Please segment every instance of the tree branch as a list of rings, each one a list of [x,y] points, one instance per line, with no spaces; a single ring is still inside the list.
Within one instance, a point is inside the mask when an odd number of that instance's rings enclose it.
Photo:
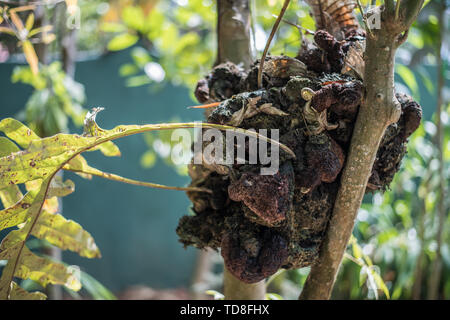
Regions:
[[[224,270],[224,292],[225,300],[264,300],[266,291],[265,281],[263,280],[259,282],[253,284],[249,284],[242,282],[231,274],[225,267]]]
[[[401,1],[400,10],[400,19],[403,18],[402,22],[405,29],[402,31],[405,31],[409,29],[412,24],[416,19],[419,13],[423,6],[424,2],[423,0],[403,0]]]
[[[257,79],[257,83],[258,89],[262,87],[262,74],[266,56],[272,40],[275,34],[287,8],[290,2],[290,0],[285,0],[282,9],[273,26],[271,32],[267,41],[260,61],[260,65],[258,71]]]
[[[217,30],[218,34],[218,52],[216,64],[228,61],[238,64],[242,63],[245,69],[249,69],[252,59],[251,55],[250,36],[250,9],[248,0],[217,0],[218,24]],[[225,299],[230,300],[244,299],[247,300],[257,300],[264,299],[265,291],[265,282],[263,281],[253,284],[249,284],[242,282],[234,276],[224,266],[224,291]]]
[[[350,149],[342,175],[340,187],[326,235],[321,246],[318,262],[312,268],[299,299],[329,299],[344,254],[353,229],[355,220],[363,198],[380,142],[388,125],[397,121],[400,115],[400,105],[395,97],[394,86],[394,63],[397,38],[411,26],[404,21],[412,23],[413,19],[405,15],[405,11],[400,10],[399,20],[395,20],[395,10],[393,6],[393,1],[385,1],[386,7],[382,15],[382,22],[381,29],[372,31],[375,36],[366,39],[365,65],[364,83],[365,87],[365,96],[361,104],[352,137]],[[423,0],[414,6],[418,12],[408,10],[410,15],[416,17],[423,4]]]

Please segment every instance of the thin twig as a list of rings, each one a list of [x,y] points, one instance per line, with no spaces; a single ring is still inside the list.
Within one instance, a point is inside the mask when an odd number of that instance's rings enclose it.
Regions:
[[[397,0],[396,4],[395,13],[395,20],[398,20],[399,17],[400,3],[402,1],[398,0]]]
[[[365,265],[360,261],[355,258],[346,252],[344,253],[344,257],[348,259],[358,265],[362,267]]]
[[[188,191],[203,192],[212,194],[212,191],[210,189],[198,187],[180,187],[168,186],[149,182],[145,182],[126,178],[115,174],[103,172],[99,170],[90,170],[86,171],[73,169],[65,169],[77,173],[82,173],[96,176],[104,178],[110,180],[121,182],[129,184],[141,186],[162,189],[171,190]]]
[[[328,30],[328,22],[326,21],[323,9],[321,0],[318,0],[318,6],[320,15],[321,23],[321,27],[325,29],[326,30]]]
[[[257,80],[258,88],[262,88],[262,76],[263,68],[266,56],[272,40],[276,32],[284,14],[290,2],[290,0],[285,0],[283,6],[277,19],[273,27],[270,35],[266,44],[260,63],[258,72],[258,76]]]
[[[366,28],[366,29],[371,37],[373,37],[373,35],[372,31],[369,26],[366,15],[362,7],[361,1],[359,0],[357,0],[357,4],[362,16],[364,24]]]
[[[407,30],[403,33],[403,34],[398,37],[396,43],[396,47],[398,47],[404,43],[408,38],[409,33],[409,29]]]
[[[312,35],[316,34],[315,33],[315,32],[309,29],[303,27],[295,23],[289,21],[285,19],[282,19],[282,23],[283,22],[290,25],[295,27],[300,30],[302,30],[306,33]],[[278,18],[278,16],[277,15],[273,15],[273,17]]]

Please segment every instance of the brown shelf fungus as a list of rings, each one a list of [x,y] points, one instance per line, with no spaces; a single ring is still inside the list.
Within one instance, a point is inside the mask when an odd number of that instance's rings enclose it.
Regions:
[[[352,25],[348,25],[340,40],[325,31],[318,31],[314,37],[316,44],[311,44],[296,58],[281,56],[266,58],[263,73],[263,88],[258,90],[256,77],[259,65],[257,60],[247,73],[231,63],[219,65],[204,79],[199,81],[196,94],[200,102],[223,101],[208,115],[208,122],[231,125],[246,129],[278,130],[280,142],[290,148],[295,154],[295,158],[280,150],[278,162],[279,170],[272,175],[260,175],[260,169],[268,165],[260,163],[250,164],[248,156],[227,166],[227,170],[216,170],[213,165],[191,164],[189,172],[192,179],[191,186],[209,188],[213,194],[188,191],[195,215],[181,217],[177,230],[180,240],[185,246],[192,245],[199,248],[209,247],[221,251],[226,267],[234,276],[247,283],[257,282],[273,274],[280,268],[297,268],[309,266],[317,259],[318,251],[332,211],[339,185],[339,179],[347,154],[353,128],[364,91],[363,85],[357,73],[342,73],[350,47],[360,41],[363,34],[356,32]],[[397,94],[397,98],[402,107],[402,114],[398,122],[389,126],[379,148],[367,191],[384,190],[388,187],[399,167],[406,150],[407,139],[417,128],[421,119],[421,107],[407,95]],[[252,146],[248,139],[241,141],[247,152]],[[234,148],[240,143],[233,142]]]

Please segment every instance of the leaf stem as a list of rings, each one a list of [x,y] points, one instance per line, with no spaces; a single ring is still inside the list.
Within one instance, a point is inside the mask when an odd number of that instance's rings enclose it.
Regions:
[[[284,15],[285,12],[290,2],[290,0],[285,0],[283,6],[277,19],[276,20],[269,37],[266,43],[260,63],[258,71],[257,83],[259,89],[262,87],[262,76],[263,68],[266,56],[272,40]]]
[[[171,190],[187,191],[200,192],[204,192],[212,194],[212,192],[210,189],[198,187],[182,187],[168,186],[149,182],[145,182],[127,178],[115,174],[99,171],[101,170],[88,170],[88,171],[73,169],[64,169],[66,170],[78,173],[83,173],[93,175],[104,178],[110,180],[121,182],[133,185],[162,189]]]

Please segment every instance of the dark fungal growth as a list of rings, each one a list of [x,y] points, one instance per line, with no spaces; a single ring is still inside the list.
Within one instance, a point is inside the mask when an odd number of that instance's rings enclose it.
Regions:
[[[227,266],[229,271],[244,282],[251,283],[260,281],[276,272],[284,263],[288,256],[288,242],[279,234],[274,229],[250,224],[244,224],[238,220],[231,223],[233,226],[223,234],[221,245],[221,253]]]
[[[318,251],[332,211],[339,186],[339,178],[346,159],[354,124],[364,92],[363,84],[357,73],[345,73],[349,49],[357,42],[361,41],[361,34],[355,28],[348,28],[339,42],[329,33],[319,30],[314,37],[315,44],[309,43],[308,49],[295,58],[280,56],[267,57],[264,64],[262,88],[257,88],[258,61],[246,72],[231,63],[222,64],[214,68],[206,78],[199,81],[195,94],[202,103],[221,101],[220,105],[210,112],[207,122],[229,125],[246,129],[279,129],[279,141],[293,151],[295,158],[280,149],[279,160],[279,169],[274,175],[260,175],[261,164],[239,163],[235,161],[233,165],[214,164],[189,166],[189,173],[192,179],[191,186],[209,188],[213,193],[188,192],[195,215],[181,217],[177,230],[181,242],[186,246],[190,245],[200,248],[209,247],[221,251],[227,269],[240,280],[249,283],[257,282],[273,274],[280,268],[299,268],[309,266],[317,259]],[[406,95],[396,94],[402,108],[402,114],[398,122],[389,126],[379,148],[366,191],[386,190],[398,170],[402,159],[406,152],[407,139],[417,129],[421,119],[421,107]],[[245,148],[250,148],[250,140],[245,140]]]
[[[195,90],[195,95],[199,102],[203,103],[210,102],[221,101],[229,98],[235,94],[241,92],[241,84],[242,80],[246,75],[243,70],[234,64],[228,62],[216,66],[206,78],[199,81]]]

